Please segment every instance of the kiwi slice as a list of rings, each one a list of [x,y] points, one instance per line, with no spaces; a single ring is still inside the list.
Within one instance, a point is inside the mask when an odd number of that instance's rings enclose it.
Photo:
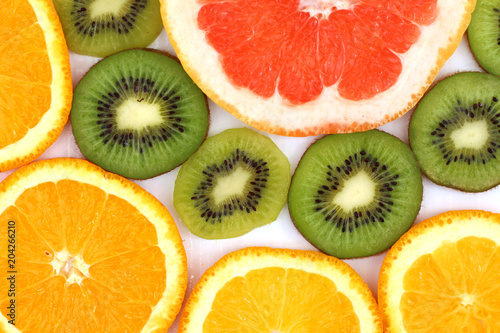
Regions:
[[[193,234],[206,239],[217,239],[237,237],[275,220],[286,202],[291,175],[289,162],[287,158],[270,138],[246,128],[228,130],[207,139],[195,154],[191,156],[181,168],[175,181],[174,194],[174,206],[183,222]]]
[[[72,51],[81,54],[99,57],[104,57],[123,50],[134,48],[144,48],[151,44],[156,38],[163,28],[160,11],[159,0],[53,0],[54,4],[62,25],[68,47]]]
[[[105,169],[129,178],[140,179],[149,178],[171,170],[186,160],[202,143],[206,135],[208,127],[208,110],[205,96],[186,73],[177,61],[166,55],[146,50],[127,50],[105,58],[89,70],[76,87],[70,116],[73,132],[78,146],[85,157]]]
[[[490,74],[468,72],[456,74],[441,81],[420,101],[412,116],[409,129],[410,143],[422,171],[429,179],[437,184],[469,192],[477,192],[484,191],[495,186],[500,183],[500,160],[497,151],[500,146],[500,78]]]
[[[387,249],[412,225],[420,209],[423,188],[421,174],[410,148],[403,142],[394,136],[378,130],[373,130],[366,132],[329,135],[314,142],[307,150],[300,161],[292,180],[289,195],[289,208],[291,217],[296,227],[312,244],[325,253],[341,258],[349,258],[369,256]]]
[[[488,72],[496,75],[500,75],[500,26],[499,22],[500,18],[500,0],[478,0],[474,11],[472,14],[471,21],[467,31],[470,47],[478,63]]]

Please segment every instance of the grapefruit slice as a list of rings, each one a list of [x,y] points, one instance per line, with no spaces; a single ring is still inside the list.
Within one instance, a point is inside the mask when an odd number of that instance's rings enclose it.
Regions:
[[[170,40],[185,69],[208,96],[223,108],[255,128],[277,134],[298,136],[359,131],[370,129],[386,123],[402,115],[413,107],[432,82],[443,64],[456,49],[468,25],[476,0],[413,0],[409,1],[341,0],[161,0],[163,21]]]
[[[319,333],[336,332],[381,333],[383,329],[378,307],[368,287],[357,273],[347,264],[336,258],[313,251],[251,247],[233,252],[223,257],[204,273],[192,291],[181,316],[178,333],[195,332],[215,333],[224,332],[245,332],[249,333],[270,332],[314,332]]]
[[[411,228],[388,252],[381,267],[378,290],[379,305],[384,317],[386,331],[391,333],[458,332],[500,332],[500,214],[476,210],[464,210],[447,212],[433,217]]]
[[[62,158],[35,162],[15,171],[0,184],[0,261],[0,269],[3,273],[0,286],[5,292],[0,295],[0,332],[166,332],[180,310],[187,284],[187,262],[182,240],[173,219],[165,207],[153,196],[131,181],[103,170],[86,160]]]
[[[0,68],[0,173],[28,163],[40,156],[58,137],[67,121],[70,110],[73,90],[68,50],[57,14],[51,0],[0,1],[0,55],[1,61]]]

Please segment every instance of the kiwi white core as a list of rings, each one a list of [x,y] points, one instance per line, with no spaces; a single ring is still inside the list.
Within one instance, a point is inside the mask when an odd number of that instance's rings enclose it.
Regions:
[[[95,0],[90,4],[89,8],[90,18],[95,19],[105,15],[121,16],[121,14],[124,10],[125,6],[130,0]]]
[[[139,130],[149,126],[153,126],[161,124],[163,122],[160,111],[160,107],[157,105],[149,103],[145,101],[139,101],[135,99],[128,99],[117,108],[116,122],[119,129],[134,129]]]
[[[480,121],[468,122],[464,123],[461,127],[454,130],[450,135],[451,138],[455,146],[455,148],[459,149],[463,148],[480,149],[486,144],[489,137],[487,124],[485,120],[478,120]]]
[[[239,196],[243,194],[243,191],[252,175],[250,171],[240,167],[238,167],[231,173],[225,176],[219,177],[212,193],[213,198],[216,205],[218,205],[230,198],[234,196]]]
[[[356,208],[365,206],[372,202],[375,196],[376,186],[375,182],[371,178],[365,171],[361,170],[356,174],[344,182],[344,187],[333,197],[333,203],[341,207],[346,211],[351,211]]]

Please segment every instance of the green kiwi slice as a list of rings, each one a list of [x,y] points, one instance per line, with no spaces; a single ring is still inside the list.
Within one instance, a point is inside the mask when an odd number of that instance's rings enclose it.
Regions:
[[[373,255],[390,247],[413,223],[420,209],[423,188],[421,174],[410,148],[403,142],[394,136],[378,130],[373,130],[366,132],[329,135],[314,142],[304,154],[293,176],[288,199],[290,215],[296,227],[312,244],[325,253],[341,258],[352,258]]]
[[[134,48],[143,48],[149,46],[156,38],[163,28],[160,11],[159,0],[53,0],[54,4],[62,25],[68,47],[72,51],[81,54],[99,57],[104,57],[123,50]]]
[[[189,158],[182,166],[175,181],[174,194],[174,206],[182,221],[193,234],[206,239],[220,239],[240,236],[256,228],[275,221],[286,201],[291,176],[289,160],[270,138],[246,128],[225,130],[221,133],[206,139],[198,151]]]
[[[478,63],[488,72],[496,75],[500,75],[500,26],[499,22],[500,18],[500,0],[478,0],[474,11],[472,14],[471,21],[467,31],[470,47]]]
[[[440,81],[419,103],[412,116],[409,129],[410,143],[422,171],[430,180],[438,184],[468,192],[477,192],[484,191],[495,186],[500,183],[500,161],[497,151],[500,146],[500,78],[490,74],[468,72],[456,74]]]
[[[166,55],[146,50],[128,50],[113,55],[102,60],[89,70],[76,87],[70,116],[73,132],[78,146],[86,158],[105,169],[129,178],[140,179],[150,178],[173,169],[187,159],[202,143],[206,135],[208,127],[208,110],[205,96],[185,72],[177,61]]]

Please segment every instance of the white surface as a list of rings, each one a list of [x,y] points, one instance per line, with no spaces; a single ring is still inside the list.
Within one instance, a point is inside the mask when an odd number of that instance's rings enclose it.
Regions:
[[[290,219],[286,205],[276,221],[238,238],[225,240],[204,240],[192,235],[182,223],[173,207],[173,187],[179,167],[168,173],[145,181],[135,181],[141,186],[154,195],[167,207],[173,216],[181,233],[188,258],[188,288],[186,299],[203,272],[226,253],[248,246],[263,246],[315,250],[298,232]],[[448,210],[471,209],[481,209],[500,213],[500,186],[486,192],[476,194],[466,193],[436,185],[424,178],[424,192],[422,206],[415,223]],[[457,51],[444,66],[437,79],[439,79],[460,71],[476,71],[480,70],[469,50],[465,37]],[[271,138],[289,158],[293,172],[306,149],[317,137],[299,138],[284,137],[263,133]],[[378,272],[386,252],[367,258],[346,260],[361,276],[371,289],[375,297],[378,280]],[[40,158],[69,157],[83,158],[77,147],[69,124],[67,124],[61,136]],[[209,137],[229,128],[247,126],[210,101],[211,119]],[[80,55],[71,54],[73,81],[75,86],[90,67],[100,59]],[[410,112],[401,118],[381,127],[381,129],[398,137],[408,143],[407,131]],[[165,50],[174,54],[164,30],[151,47]],[[178,318],[168,332],[172,333],[177,331]],[[12,172],[0,173],[0,181]]]

